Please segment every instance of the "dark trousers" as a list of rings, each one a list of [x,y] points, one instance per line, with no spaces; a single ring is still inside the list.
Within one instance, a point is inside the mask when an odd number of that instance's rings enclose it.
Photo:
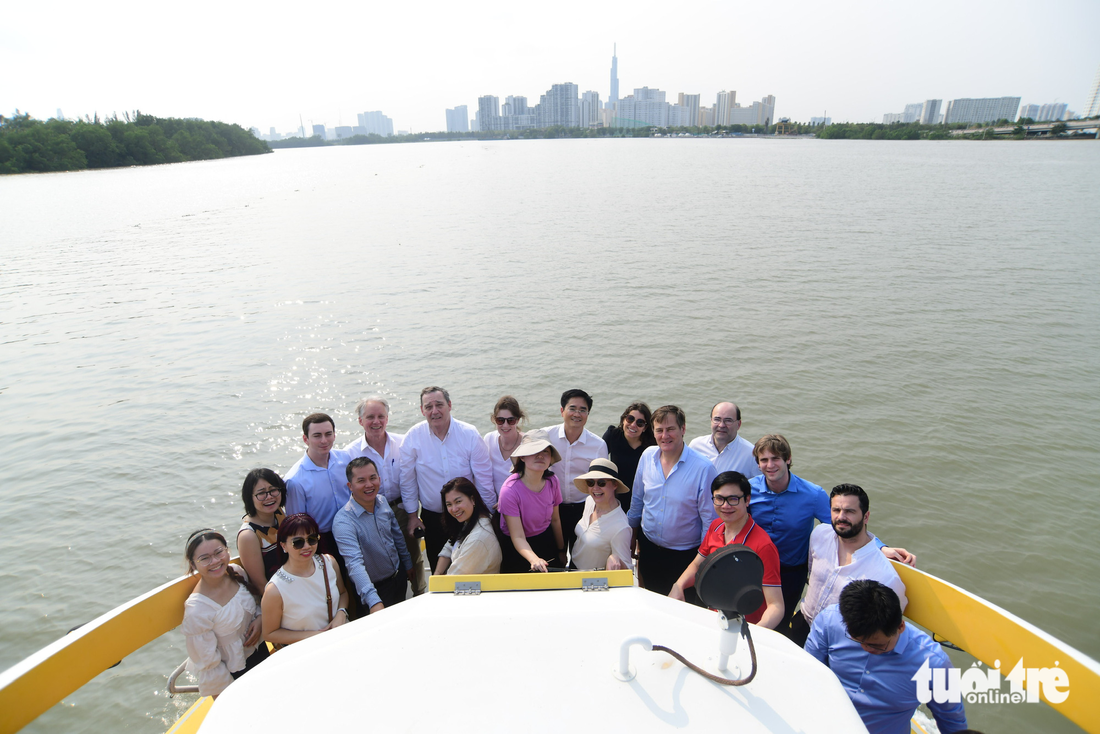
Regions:
[[[644,588],[662,595],[668,595],[672,587],[698,554],[696,549],[680,550],[668,549],[655,544],[647,538],[643,532],[639,531],[638,536],[640,551],[638,562],[638,573]],[[685,597],[689,602],[696,603],[694,588],[685,591]]]
[[[578,503],[563,503],[558,506],[559,514],[565,546],[570,553],[576,538],[575,530],[577,523],[582,519],[585,502]]]
[[[785,609],[783,618],[775,629],[795,641],[791,634],[790,624],[794,611],[800,600],[808,577],[808,567],[806,563],[795,566],[789,566],[781,565],[780,571],[782,592]]]
[[[399,569],[394,575],[387,579],[380,581],[373,582],[376,590],[380,597],[384,606],[389,607],[406,600],[408,587],[408,578],[404,571]]]
[[[792,617],[788,637],[794,642],[803,648],[809,635],[811,627],[804,617],[801,610]]]
[[[448,540],[442,521],[442,514],[428,510],[422,507],[420,511],[420,518],[425,527],[424,532],[425,549],[428,557],[430,570],[434,574],[439,553]]]
[[[230,674],[234,680],[240,677],[253,668],[268,657],[270,653],[266,641],[261,640],[257,648],[246,660],[246,667],[238,671],[231,671]]]
[[[531,563],[517,551],[511,537],[505,534],[500,528],[500,513],[494,513],[493,523],[502,553],[501,573],[522,573],[531,571]],[[528,543],[537,556],[547,561],[548,567],[555,568],[562,568],[558,554],[556,540],[552,526],[536,536],[526,538]]]

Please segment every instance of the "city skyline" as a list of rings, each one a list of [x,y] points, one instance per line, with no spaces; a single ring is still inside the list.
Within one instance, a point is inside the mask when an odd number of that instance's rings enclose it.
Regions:
[[[848,0],[829,6],[797,2],[780,15],[767,8],[704,0],[691,14],[675,14],[659,3],[598,7],[566,0],[551,15],[505,6],[480,13],[442,4],[419,8],[368,8],[338,1],[321,14],[286,15],[199,0],[186,16],[119,1],[106,13],[85,4],[19,5],[9,10],[0,38],[6,62],[0,93],[0,113],[8,115],[19,109],[45,119],[61,108],[68,117],[139,110],[160,116],[198,117],[287,132],[304,125],[353,126],[362,109],[385,111],[397,129],[425,132],[445,130],[444,109],[466,104],[471,111],[485,94],[524,95],[533,100],[553,84],[570,82],[610,102],[610,57],[615,49],[620,93],[643,87],[666,90],[671,101],[679,94],[701,94],[706,106],[715,92],[736,89],[744,100],[773,95],[783,103],[778,115],[800,121],[827,115],[835,121],[877,121],[905,100],[982,98],[1011,95],[1085,112],[1100,55],[1092,31],[1100,21],[1100,4],[1087,0],[1055,0],[1037,14],[1016,0],[999,3],[997,9],[929,0],[918,15],[905,7]],[[1004,49],[1059,47],[1058,55],[1007,56]],[[195,53],[197,37],[213,52]],[[65,24],[50,22],[61,11]]]

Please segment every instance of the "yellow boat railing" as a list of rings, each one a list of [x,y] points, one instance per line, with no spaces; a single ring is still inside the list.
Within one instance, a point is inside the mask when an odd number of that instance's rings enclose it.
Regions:
[[[1068,675],[1070,695],[1061,703],[1046,701],[1060,713],[1091,734],[1100,734],[1100,663],[1012,614],[956,586],[918,570],[896,563],[909,599],[906,616],[992,667],[999,659],[1004,674],[1021,658],[1028,668],[1059,667]],[[182,621],[184,603],[198,579],[185,576],[170,582],[104,614],[39,651],[0,674],[0,734],[13,734],[122,658],[177,627]],[[583,588],[586,579],[606,578],[608,587],[629,586],[633,583],[630,571],[430,577],[430,590],[437,593],[456,592],[456,584],[479,582],[478,591]],[[193,731],[200,725],[212,699],[201,698],[170,731],[176,734]]]

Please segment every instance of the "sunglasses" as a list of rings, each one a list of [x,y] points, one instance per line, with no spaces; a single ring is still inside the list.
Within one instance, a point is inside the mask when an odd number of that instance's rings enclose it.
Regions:
[[[601,479],[586,479],[585,481],[587,486],[591,488],[591,487],[598,486],[603,488],[609,485],[615,486],[615,482],[613,480]]]
[[[316,546],[319,542],[320,538],[319,534],[314,533],[304,537],[300,536],[297,536],[291,539],[291,545],[296,550],[300,550],[304,548],[307,543],[311,546]]]
[[[627,414],[623,419],[627,425],[634,425],[636,424],[639,429],[644,429],[648,422],[644,419],[636,419],[631,415]]]
[[[509,425],[515,425],[519,419],[516,417],[507,417],[507,418],[499,416],[495,418],[495,421],[498,426],[502,426],[506,423]]]

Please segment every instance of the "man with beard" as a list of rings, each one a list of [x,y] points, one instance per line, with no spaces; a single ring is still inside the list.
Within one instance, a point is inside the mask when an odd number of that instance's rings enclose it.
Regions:
[[[907,603],[904,585],[890,562],[880,550],[882,543],[866,529],[869,518],[869,498],[862,488],[853,484],[840,484],[832,489],[830,495],[831,525],[821,524],[812,531],[808,558],[809,572],[808,589],[800,610],[791,621],[791,639],[799,645],[804,645],[814,619],[823,609],[838,602],[845,585],[857,579],[871,579],[891,588],[896,594],[903,611]]]

